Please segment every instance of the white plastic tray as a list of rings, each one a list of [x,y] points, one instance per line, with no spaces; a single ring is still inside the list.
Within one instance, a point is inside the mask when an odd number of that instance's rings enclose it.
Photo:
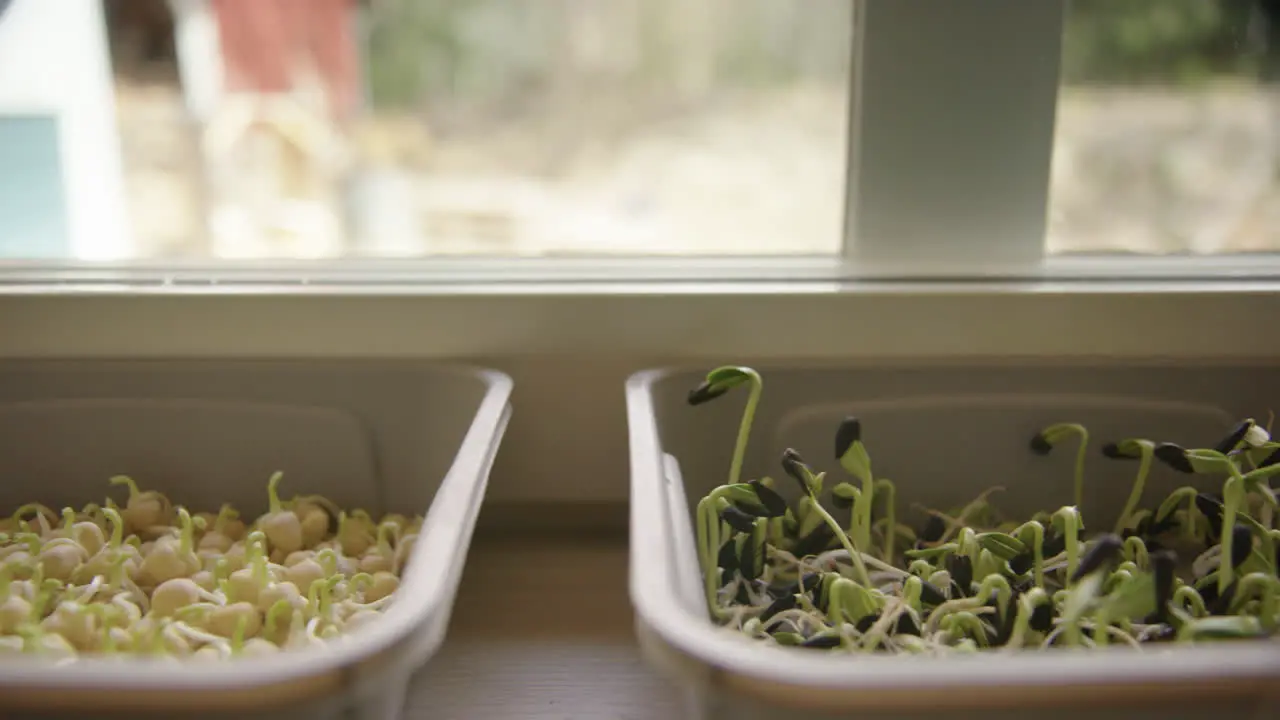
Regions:
[[[89,660],[56,669],[32,657],[0,658],[0,716],[78,718],[158,716],[190,718],[344,718],[388,720],[399,716],[409,678],[441,644],[494,457],[509,418],[512,381],[504,374],[487,370],[408,363],[277,361],[0,362],[0,510],[36,500],[54,508],[102,501],[111,475],[128,473],[144,488],[164,491],[174,502],[205,510],[229,501],[248,514],[266,510],[265,479],[276,470],[284,471],[281,495],[320,493],[342,506],[427,515],[395,602],[382,619],[327,650],[195,665],[141,660]]]
[[[989,652],[958,658],[852,657],[758,644],[711,624],[701,593],[691,516],[694,503],[726,479],[746,387],[706,405],[689,407],[685,397],[710,368],[638,372],[627,383],[632,485],[631,500],[630,592],[642,647],[649,662],[687,688],[691,717],[743,720],[805,718],[905,719],[946,717],[991,720],[1080,717],[1149,720],[1280,717],[1280,645],[1203,645],[1140,656],[1125,648],[1016,654]],[[862,417],[864,438],[877,474],[897,482],[900,518],[914,501],[939,508],[967,501],[992,484],[1008,488],[992,500],[1012,514],[1070,504],[1074,451],[1035,456],[1026,449],[1031,435],[1052,422],[1083,422],[1092,434],[1083,516],[1089,528],[1108,527],[1128,493],[1134,465],[1102,459],[1097,449],[1103,441],[1147,436],[1195,447],[1213,443],[1241,417],[1266,418],[1269,401],[1280,411],[1280,378],[1272,367],[990,367],[882,369],[760,368],[765,384],[744,467],[744,477],[784,477],[777,461],[785,447],[795,447],[814,468],[842,477],[833,452],[835,427],[847,414]],[[1187,481],[1162,469],[1149,476],[1146,505]]]

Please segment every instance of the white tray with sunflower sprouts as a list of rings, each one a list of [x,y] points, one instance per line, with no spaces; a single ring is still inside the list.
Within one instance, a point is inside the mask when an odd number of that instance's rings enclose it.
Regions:
[[[1215,642],[1276,642],[1280,616],[1280,535],[1272,479],[1280,474],[1280,447],[1263,424],[1247,418],[1208,447],[1185,447],[1151,438],[1108,438],[1096,445],[1085,426],[1070,421],[1051,425],[1025,440],[1028,454],[1074,454],[1073,503],[1010,520],[1001,515],[993,492],[983,493],[961,507],[927,509],[927,519],[915,527],[901,521],[894,483],[876,475],[861,420],[851,415],[832,428],[833,462],[850,481],[838,481],[790,448],[778,460],[779,477],[799,490],[797,501],[788,503],[773,477],[748,478],[741,474],[752,423],[762,388],[760,375],[750,368],[731,366],[714,369],[687,397],[688,405],[702,405],[741,387],[750,393],[733,453],[728,483],[715,487],[697,503],[694,516],[697,555],[707,610],[718,625],[764,643],[842,654],[948,655],[997,649],[1035,651],[1056,648],[1148,647]],[[1081,512],[1087,463],[1131,463],[1132,489],[1113,527],[1092,527]],[[1142,505],[1147,476],[1157,463],[1199,481],[1167,492],[1159,503]],[[1204,490],[1204,478],[1217,478],[1215,490]]]

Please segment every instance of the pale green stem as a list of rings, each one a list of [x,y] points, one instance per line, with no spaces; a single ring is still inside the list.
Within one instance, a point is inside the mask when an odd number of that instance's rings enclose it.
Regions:
[[[1268,630],[1274,630],[1278,622],[1277,611],[1280,606],[1280,578],[1268,573],[1260,572],[1253,572],[1240,579],[1235,597],[1232,603],[1232,612],[1238,614],[1242,611],[1244,604],[1254,598],[1260,599],[1261,603],[1260,620]]]
[[[993,592],[997,595],[997,605],[1002,618],[1007,611],[1008,604],[1012,597],[1012,588],[1005,576],[994,574],[985,576],[979,588],[978,597],[984,600]]]
[[[278,486],[283,476],[283,472],[277,471],[271,475],[267,484],[267,488],[269,503],[269,513],[273,514],[281,512],[282,508],[282,504],[278,492]]]
[[[1075,504],[1077,508],[1083,507],[1084,471],[1088,439],[1088,431],[1082,426],[1078,426],[1077,429],[1079,436],[1079,446],[1075,463],[1074,474],[1074,492]]]
[[[1073,508],[1062,508],[1054,515],[1055,519],[1061,517],[1067,557],[1067,577],[1073,576],[1079,564],[1078,529],[1079,531],[1078,512]]]
[[[859,520],[858,525],[857,544],[861,549],[870,554],[872,552],[871,537],[872,513],[875,501],[874,490],[875,484],[874,475],[868,467],[866,474],[861,478],[862,486],[862,492],[856,501]],[[815,503],[819,502],[815,497]]]
[[[1136,536],[1132,536],[1125,539],[1124,546],[1124,555],[1130,559],[1139,569],[1145,569],[1149,567],[1149,556],[1145,544],[1142,539]]]
[[[1244,493],[1243,478],[1231,464],[1232,476],[1228,479],[1224,487],[1224,496],[1222,526],[1220,544],[1221,549],[1220,556],[1221,560],[1218,570],[1218,587],[1219,593],[1224,593],[1234,580],[1234,568],[1231,562],[1233,546],[1234,527]]]
[[[1203,617],[1208,614],[1207,609],[1203,600],[1198,591],[1192,585],[1184,585],[1175,590],[1172,602],[1177,607],[1185,611],[1188,605],[1190,606],[1190,613],[1195,617]]]
[[[192,518],[187,510],[183,507],[179,507],[178,512],[180,520],[180,529],[179,552],[184,559],[193,551],[194,541],[194,531]]]
[[[721,496],[722,488],[718,488],[698,502],[695,512],[695,517],[701,563],[703,572],[704,588],[709,612],[716,618],[721,617],[721,609],[717,600],[718,582],[718,571],[717,558],[724,533],[716,506]]]
[[[896,489],[894,484],[890,481],[882,478],[874,484],[883,490],[885,501],[885,516],[888,522],[885,537],[885,551],[883,556],[886,561],[892,563],[894,558],[896,527]]]
[[[1039,605],[1051,602],[1051,597],[1039,586],[1032,588],[1020,597],[1018,605],[1018,611],[1015,621],[1015,625],[1007,646],[1014,649],[1022,647],[1025,643],[1026,634],[1030,631],[1030,625],[1032,614]]]
[[[264,588],[268,580],[268,571],[265,544],[265,535],[260,531],[255,531],[249,534],[246,552],[246,559],[250,566],[254,582],[260,588]]]
[[[847,535],[836,520],[822,507],[817,498],[813,498],[812,511],[817,512],[824,521],[834,532],[844,548],[849,554],[859,583],[868,588],[873,586],[861,555],[855,548]]]
[[[1121,535],[1131,514],[1136,510],[1144,491],[1146,478],[1149,473],[1153,455],[1153,448],[1146,442],[1140,444],[1141,450],[1140,462],[1136,477],[1127,500],[1122,511],[1117,519],[1114,531],[1115,535]]]
[[[1035,520],[1025,523],[1011,534],[1026,543],[1022,536],[1030,532],[1032,538],[1030,543],[1033,553],[1033,577],[1035,585],[1039,587],[1044,587],[1043,554],[1043,541],[1044,529],[1042,524]]]
[[[1108,646],[1109,642],[1110,613],[1107,604],[1103,603],[1095,612],[1093,619],[1093,639],[1095,646],[1100,648]]]
[[[743,371],[749,376],[751,386],[736,440],[729,476],[729,484],[734,485],[740,482],[741,472],[754,415],[762,393],[763,385],[762,378],[754,371],[747,369]]]

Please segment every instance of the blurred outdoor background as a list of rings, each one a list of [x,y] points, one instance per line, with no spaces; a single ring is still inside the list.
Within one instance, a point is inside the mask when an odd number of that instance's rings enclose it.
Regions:
[[[534,255],[649,254],[829,254],[841,247],[853,5],[847,0],[106,0],[130,216],[142,256],[158,258],[397,257],[436,254]],[[1280,249],[1280,3],[1275,0],[1073,0],[1067,24],[1048,242],[1051,252],[1215,253]]]

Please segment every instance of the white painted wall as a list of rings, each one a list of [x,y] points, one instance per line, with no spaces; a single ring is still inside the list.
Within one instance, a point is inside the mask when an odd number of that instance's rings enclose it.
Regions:
[[[112,76],[102,9],[100,0],[15,0],[0,21],[0,113],[51,113],[60,118],[63,170],[66,186],[72,259],[80,260],[109,260],[133,255],[125,201]]]

